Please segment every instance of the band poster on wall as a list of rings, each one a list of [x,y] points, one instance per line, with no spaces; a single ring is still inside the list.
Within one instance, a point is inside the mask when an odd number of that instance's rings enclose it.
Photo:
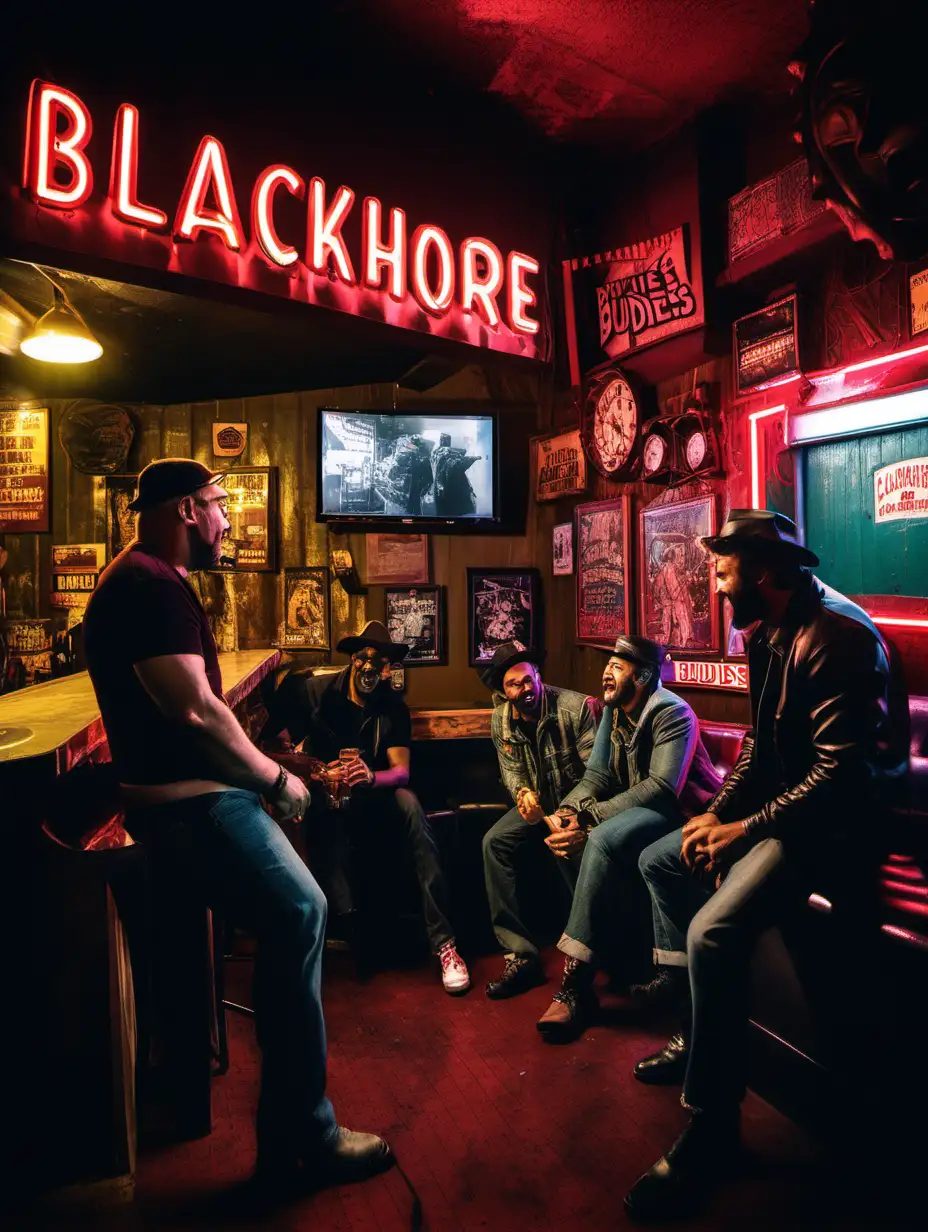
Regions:
[[[443,613],[442,590],[441,586],[421,586],[412,588],[385,589],[385,622],[392,641],[407,645],[409,649],[403,661],[405,666],[441,664],[444,660]]]
[[[497,646],[507,641],[519,641],[527,647],[538,647],[540,612],[540,576],[537,569],[487,569],[468,567],[469,663],[473,667],[490,661]]]
[[[46,408],[24,409],[8,404],[0,404],[0,533],[45,532],[49,530],[49,412]]]
[[[281,645],[286,648],[303,649],[328,649],[330,644],[329,583],[329,569],[324,566],[285,568],[284,573],[284,625],[281,638]]]
[[[568,341],[570,351],[572,384],[579,385],[582,374],[607,361],[614,360],[704,323],[705,318],[701,263],[698,251],[693,251],[688,223],[671,231],[625,247],[563,262]]]
[[[619,634],[630,630],[630,497],[623,496],[615,499],[577,506],[576,512],[576,565],[577,587],[576,640],[580,644],[611,648]]]
[[[683,502],[647,507],[641,511],[639,523],[639,554],[641,572],[640,603],[641,632],[671,652],[712,653],[719,651],[719,607],[714,594],[714,572],[709,555],[699,540],[716,532],[715,497],[711,495]]]

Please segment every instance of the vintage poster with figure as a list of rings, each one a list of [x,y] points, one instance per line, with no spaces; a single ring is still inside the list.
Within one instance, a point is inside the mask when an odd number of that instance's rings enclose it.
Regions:
[[[329,583],[329,569],[323,565],[318,567],[288,568],[284,569],[284,620],[280,646],[290,649],[328,649],[330,644]]]
[[[406,644],[410,649],[403,661],[405,666],[439,664],[443,662],[444,654],[442,587],[438,586],[420,586],[415,588],[385,589],[385,623],[392,641]]]
[[[497,646],[507,641],[518,641],[527,646],[538,647],[540,612],[539,594],[540,590],[538,569],[485,569],[470,567],[468,571],[469,620],[469,661],[471,666],[477,666],[490,661]]]
[[[714,585],[714,571],[710,557],[700,542],[701,537],[712,535],[716,531],[715,497],[711,495],[692,500],[642,509],[639,519],[641,576],[640,603],[641,632],[670,651],[687,651],[691,653],[717,653],[719,649],[719,608]]]
[[[135,499],[139,477],[134,474],[116,474],[107,476],[105,480],[106,514],[106,535],[108,559],[112,560],[136,538],[136,514],[129,508],[129,504]]]
[[[553,529],[552,544],[552,571],[555,576],[562,576],[571,575],[574,569],[573,552],[573,526],[570,522],[556,525]]]
[[[576,507],[576,565],[577,587],[576,640],[580,644],[611,648],[617,636],[630,630],[630,496],[582,505]]]

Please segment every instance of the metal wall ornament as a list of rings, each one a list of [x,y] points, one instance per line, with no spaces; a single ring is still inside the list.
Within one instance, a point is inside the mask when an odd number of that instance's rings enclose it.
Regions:
[[[81,400],[70,406],[61,419],[58,430],[59,440],[74,469],[84,474],[95,475],[113,475],[119,473],[125,465],[135,437],[135,426],[131,415],[123,406]]]
[[[658,417],[649,421],[642,430],[641,462],[641,478],[646,482],[671,486],[692,480],[720,476],[722,472],[722,455],[715,424],[715,417],[710,405],[711,396],[707,385],[701,382],[696,390],[684,403],[680,413]]]
[[[584,381],[581,402],[581,436],[588,459],[600,474],[615,481],[627,481],[636,475],[640,461],[640,430],[642,415],[639,394],[626,374],[612,363],[588,374]]]

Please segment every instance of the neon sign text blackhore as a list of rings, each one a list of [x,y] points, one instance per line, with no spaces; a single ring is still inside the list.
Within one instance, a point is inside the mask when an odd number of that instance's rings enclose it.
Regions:
[[[405,211],[391,207],[387,217],[380,199],[367,196],[361,204],[361,252],[357,268],[341,230],[356,201],[354,192],[343,184],[331,194],[319,176],[306,181],[290,166],[272,163],[259,174],[252,188],[250,207],[250,240],[271,268],[298,268],[352,287],[363,287],[403,304],[411,297],[431,317],[442,317],[455,307],[495,332],[505,323],[515,335],[537,335],[540,322],[529,313],[538,301],[526,278],[539,273],[539,261],[526,254],[511,250],[506,257],[488,238],[469,237],[455,249],[443,228],[430,223],[420,225],[408,237]],[[108,200],[112,213],[123,223],[157,233],[169,232],[175,244],[193,243],[205,236],[221,243],[232,253],[242,253],[248,246],[225,150],[218,138],[204,135],[195,154],[172,221],[159,205],[143,203],[138,196],[139,111],[126,102],[117,109],[113,138]],[[86,150],[93,131],[90,110],[72,91],[38,79],[31,85],[22,184],[38,205],[73,212],[86,203],[94,190],[94,171]],[[288,193],[308,204],[304,255],[275,226],[274,205],[279,193]]]

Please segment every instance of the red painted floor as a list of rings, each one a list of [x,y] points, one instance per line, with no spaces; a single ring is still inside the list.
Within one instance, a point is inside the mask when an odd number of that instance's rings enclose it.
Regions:
[[[446,997],[432,968],[381,973],[360,985],[333,955],[325,986],[330,1039],[330,1091],[342,1124],[380,1132],[390,1141],[422,1204],[425,1228],[432,1232],[541,1232],[548,1229],[600,1230],[628,1226],[620,1202],[627,1188],[668,1146],[685,1120],[674,1089],[647,1089],[629,1077],[633,1061],[665,1040],[665,1033],[634,1022],[620,999],[604,997],[605,1021],[572,1046],[544,1045],[534,1027],[556,984],[508,1002],[489,1002],[482,983],[499,969],[499,958],[482,958],[473,965],[474,988],[464,999]],[[139,1161],[136,1206],[109,1219],[94,1218],[93,1229],[242,1229],[400,1232],[410,1228],[411,1196],[398,1170],[362,1185],[331,1190],[292,1203],[271,1215],[251,1215],[228,1197],[252,1165],[252,1114],[257,1092],[257,1054],[251,1021],[232,1013],[229,1017],[231,1070],[214,1082],[214,1131],[208,1138],[146,1154]],[[721,1191],[702,1220],[676,1227],[708,1229],[923,1229],[924,1220],[880,1209],[881,1176],[863,1188],[860,1171],[836,1165],[800,1129],[752,1094],[744,1106],[744,1136],[751,1155],[748,1173]],[[229,997],[247,1000],[246,966],[231,966]],[[549,971],[559,969],[549,954]]]

